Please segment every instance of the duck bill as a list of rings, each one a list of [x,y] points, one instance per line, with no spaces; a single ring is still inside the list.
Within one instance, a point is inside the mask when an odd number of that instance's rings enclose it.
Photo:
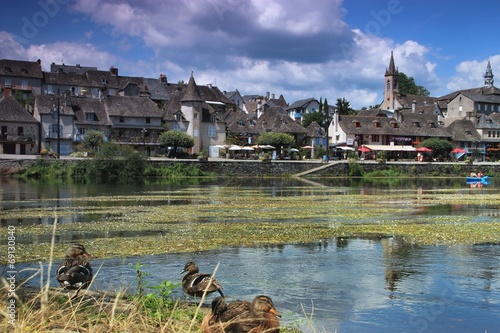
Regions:
[[[274,314],[276,316],[280,318],[281,318],[281,316],[277,311],[277,310],[273,308],[269,310],[271,311],[270,312]]]
[[[84,257],[91,258],[92,256],[92,255],[86,252],[84,252],[83,255]]]

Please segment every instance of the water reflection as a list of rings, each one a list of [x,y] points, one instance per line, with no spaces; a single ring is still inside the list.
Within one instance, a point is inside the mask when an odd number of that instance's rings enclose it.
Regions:
[[[251,299],[257,294],[267,294],[272,297],[277,307],[284,315],[284,323],[299,323],[304,331],[307,327],[304,319],[303,308],[309,314],[313,312],[316,328],[331,332],[450,332],[492,332],[496,330],[500,312],[500,246],[418,246],[406,244],[395,238],[369,239],[342,239],[326,240],[316,243],[248,248],[228,248],[200,253],[161,255],[117,259],[93,260],[93,266],[100,268],[93,288],[108,290],[128,289],[133,291],[136,285],[134,266],[139,260],[150,274],[147,278],[147,285],[156,285],[166,279],[177,282],[181,279],[180,271],[186,261],[195,260],[203,271],[210,272],[220,263],[216,278],[223,284],[225,294],[232,298]],[[186,298],[178,288],[172,296]]]

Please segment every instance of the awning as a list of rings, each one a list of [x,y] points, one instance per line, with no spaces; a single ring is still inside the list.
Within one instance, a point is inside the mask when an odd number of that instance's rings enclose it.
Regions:
[[[350,151],[355,150],[351,147],[343,146],[338,146],[335,148],[347,151]]]
[[[365,145],[365,147],[367,147],[373,151],[415,151],[415,148],[411,146],[399,145]]]

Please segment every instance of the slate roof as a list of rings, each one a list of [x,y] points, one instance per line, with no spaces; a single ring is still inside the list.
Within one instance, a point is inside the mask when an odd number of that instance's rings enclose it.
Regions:
[[[307,130],[308,136],[313,138],[320,137],[326,137],[326,133],[325,129],[320,126],[316,121],[313,121],[307,128]]]
[[[345,133],[357,135],[368,135],[372,134],[377,135],[412,135],[407,132],[411,129],[393,118],[381,117],[374,116],[376,117],[351,116],[341,115],[339,118],[339,125]],[[398,128],[394,128],[394,123],[397,123]],[[360,126],[356,126],[358,122]],[[379,127],[376,126],[378,122]]]
[[[160,100],[165,101],[169,100],[169,96],[166,88],[165,83],[161,82],[161,80],[157,79],[150,78],[146,78],[144,79],[146,88],[149,93],[151,99],[156,100]]]
[[[305,106],[312,102],[317,100],[314,98],[306,98],[308,99],[304,99],[296,101],[286,108],[286,110],[301,109]]]
[[[416,101],[416,113],[420,110],[428,111],[432,111],[435,106],[437,105],[438,99],[434,97],[425,96],[419,95],[405,94],[401,94],[396,98],[401,105],[403,109],[412,109],[413,102]]]
[[[25,109],[22,106],[14,97],[10,96],[0,101],[0,118],[2,122],[25,123],[38,123],[38,121]]]
[[[500,123],[498,122],[500,119],[498,116],[496,121],[493,117],[483,114],[479,114],[478,121],[476,127],[479,128],[483,129],[500,130]],[[500,115],[500,113],[497,113],[497,115]]]
[[[307,130],[302,126],[298,124],[290,117],[285,109],[281,107],[274,107],[266,110],[262,116],[257,120],[257,124],[259,133],[274,132],[279,132],[293,134],[306,134]]]
[[[438,115],[432,114],[420,113],[406,112],[400,114],[401,122],[405,124],[405,128],[408,128],[408,135],[417,136],[435,137],[442,138],[449,138],[450,136],[444,127],[440,126],[438,122]]]
[[[250,115],[245,113],[245,112],[238,108],[229,110],[223,119],[226,123],[227,131],[230,133],[243,134],[241,133],[260,134],[258,126],[256,126],[256,120],[255,114]],[[255,125],[251,125],[252,121]],[[242,121],[243,125],[240,125]]]
[[[475,125],[469,120],[463,119],[461,120],[456,120],[446,127],[447,132],[450,133],[451,137],[453,141],[480,141],[480,136],[476,130]]]
[[[481,87],[473,88],[469,89],[459,90],[446,95],[444,95],[438,98],[440,105],[446,103],[447,103],[455,98],[458,94],[462,93],[480,95],[500,95],[500,89],[494,86],[483,86]]]
[[[110,125],[113,123],[109,121],[106,112],[103,102],[97,99],[94,99],[82,97],[70,97],[67,99],[67,103],[71,106],[75,116],[75,124],[80,125]],[[91,121],[86,119],[86,113],[95,113],[96,119]]]
[[[72,72],[67,73],[63,73],[43,72],[44,83],[50,85],[65,85],[72,86],[85,87],[90,86],[86,75]]]
[[[192,102],[203,101],[203,100],[200,95],[200,93],[197,86],[193,76],[191,75],[187,86],[183,96],[182,97],[181,102],[188,102],[186,101]]]
[[[15,60],[4,59],[0,59],[0,76],[10,76],[15,77],[30,78],[41,79],[43,78],[40,59],[36,62]]]
[[[51,115],[54,109],[58,104],[58,96],[54,95],[35,95],[35,107],[40,115],[47,114]],[[74,115],[73,109],[72,109],[70,104],[67,103],[69,97],[62,95],[60,97],[59,104],[61,108],[62,114],[67,115]]]
[[[461,94],[475,102],[483,103],[500,104],[500,95],[496,95],[492,94],[493,95],[487,95],[468,92],[462,92],[456,96],[455,97],[455,98]]]
[[[158,108],[157,104],[147,97],[140,97],[118,96],[108,96],[104,101],[105,110],[109,116],[138,117],[149,117],[153,118],[158,117],[162,117],[162,111]]]
[[[114,89],[118,89],[122,87],[119,81],[118,76],[113,74],[109,71],[95,70],[90,70],[85,73],[86,77],[87,75],[88,85],[91,87],[107,88]],[[106,79],[106,83],[103,83],[102,80],[104,78]]]

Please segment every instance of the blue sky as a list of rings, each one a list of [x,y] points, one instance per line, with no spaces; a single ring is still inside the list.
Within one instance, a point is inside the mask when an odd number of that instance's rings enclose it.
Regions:
[[[43,70],[49,70],[51,62],[96,67],[105,70],[112,66],[118,67],[120,75],[155,77],[166,73],[169,82],[187,81],[192,71],[198,84],[213,84],[226,91],[239,90],[241,94],[282,94],[288,102],[311,97],[327,99],[333,105],[337,98],[345,97],[356,108],[381,103],[384,85],[383,77],[392,50],[399,70],[414,78],[417,84],[425,86],[433,96],[440,96],[455,90],[482,86],[487,60],[491,62],[493,73],[500,72],[500,52],[495,15],[500,12],[500,2],[496,0],[471,1],[466,0],[234,0],[18,0],[3,4],[0,14],[0,58],[26,60],[41,59]]]

